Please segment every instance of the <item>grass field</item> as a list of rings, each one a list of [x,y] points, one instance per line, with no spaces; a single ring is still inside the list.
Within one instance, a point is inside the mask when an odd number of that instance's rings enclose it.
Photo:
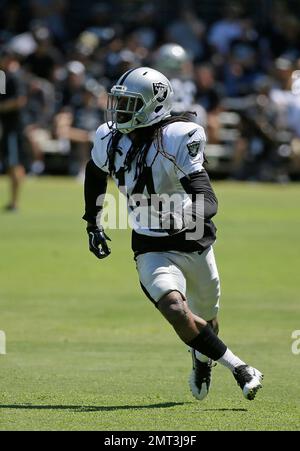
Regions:
[[[189,355],[170,327],[140,291],[131,251],[129,231],[111,231],[112,256],[104,261],[97,261],[88,251],[82,215],[82,187],[72,180],[61,178],[28,179],[24,189],[22,208],[19,214],[0,214],[0,327],[7,335],[7,354],[0,357],[0,430],[173,430],[298,430],[300,425],[300,355],[291,354],[292,331],[300,328],[299,280],[300,232],[300,185],[279,186],[271,185],[214,183],[221,207],[216,222],[220,233],[215,248],[222,283],[221,336],[228,345],[245,360],[265,372],[264,388],[253,402],[246,401],[229,371],[219,365],[214,371],[213,387],[209,397],[201,404],[191,397],[187,382],[191,364]],[[7,189],[5,180],[0,178],[0,202],[4,203]]]

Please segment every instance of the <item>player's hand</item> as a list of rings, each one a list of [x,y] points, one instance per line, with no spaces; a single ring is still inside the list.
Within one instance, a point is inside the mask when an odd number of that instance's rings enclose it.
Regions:
[[[96,226],[92,225],[87,226],[87,230],[89,241],[89,249],[97,258],[102,259],[107,257],[110,255],[111,251],[107,244],[107,240],[111,241],[110,239],[105,233],[102,227],[100,228]]]

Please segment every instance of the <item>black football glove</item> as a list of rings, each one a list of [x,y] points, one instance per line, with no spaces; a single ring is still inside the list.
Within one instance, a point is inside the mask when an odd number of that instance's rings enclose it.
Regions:
[[[97,258],[102,259],[107,257],[110,255],[111,251],[107,244],[107,240],[111,241],[110,239],[105,233],[102,227],[100,228],[91,225],[87,227],[87,231],[89,239],[89,249]]]

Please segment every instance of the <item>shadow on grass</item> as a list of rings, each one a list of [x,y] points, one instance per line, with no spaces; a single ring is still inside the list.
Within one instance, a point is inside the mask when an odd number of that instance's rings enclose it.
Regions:
[[[201,409],[202,412],[236,412],[247,412],[248,410],[249,409],[241,408],[211,408],[207,409]]]
[[[163,408],[168,408],[190,404],[195,404],[191,402],[170,402],[168,403],[161,403],[145,405],[131,405],[109,406],[102,406],[58,405],[42,405],[22,404],[0,405],[0,409],[35,410],[69,410],[75,412],[106,412],[124,410],[156,409]],[[241,408],[209,408],[205,409],[200,409],[199,412],[247,412],[249,409]]]
[[[42,405],[22,404],[0,405],[0,409],[40,410],[70,410],[74,412],[106,412],[122,410],[132,410],[146,409],[169,408],[184,405],[190,403],[178,402],[180,403],[172,402],[167,403],[162,403],[146,405],[132,405],[110,406],[90,406],[68,405]]]

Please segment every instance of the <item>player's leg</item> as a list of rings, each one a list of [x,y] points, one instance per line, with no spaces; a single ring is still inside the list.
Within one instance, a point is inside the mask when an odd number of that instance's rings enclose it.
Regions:
[[[188,381],[191,392],[195,398],[201,401],[205,399],[209,393],[211,387],[212,377],[212,370],[216,363],[211,359],[202,353],[192,348],[188,348],[192,358],[192,369]],[[215,319],[208,321],[208,323],[217,336],[219,331],[217,318],[213,318]]]
[[[219,326],[217,317],[219,310],[220,288],[220,280],[213,249],[214,248],[210,247],[201,253],[197,252],[186,254],[186,262],[183,271],[187,281],[187,298],[189,306],[193,313],[209,322],[215,333],[218,334]]]
[[[254,399],[257,391],[261,386],[261,382],[263,375],[257,370],[247,365],[224,344],[213,331],[210,325],[203,319],[197,316],[191,312],[184,297],[178,291],[172,291],[163,296],[158,302],[158,309],[173,327],[175,331],[182,341],[195,350],[204,355],[230,369],[241,388],[245,397],[250,400]]]
[[[171,291],[165,295],[158,301],[157,306],[159,310],[162,314],[173,327],[178,336],[183,342],[187,344],[198,336],[199,332],[207,326],[207,322],[201,318],[196,316],[189,308],[185,298],[179,291]]]
[[[245,396],[249,399],[253,399],[258,388],[260,388],[260,372],[252,373],[240,359],[232,353],[213,331],[207,321],[192,312],[189,307],[185,298],[186,282],[185,278],[181,269],[174,261],[174,253],[170,252],[151,252],[139,255],[136,260],[140,281],[144,291],[171,325],[183,342],[200,353],[205,355],[211,359],[219,362],[233,371],[237,371],[237,367],[241,368],[238,372],[239,382],[243,389]],[[184,254],[180,258],[185,258]]]
[[[191,310],[197,315],[204,318],[210,325],[217,336],[220,328],[219,327],[217,316],[219,309],[220,287],[220,283],[218,271],[212,246],[201,253],[193,253],[189,254],[189,266],[187,269],[187,297]],[[215,365],[210,358],[194,349],[191,349],[192,363],[192,370],[189,379],[189,383],[191,391],[194,397],[199,400],[205,399],[208,394],[211,387],[212,375],[212,369]]]
[[[188,264],[184,273],[187,279],[187,298],[191,309],[194,313],[207,321],[211,326],[216,335],[218,335],[219,327],[217,316],[219,310],[220,284],[219,276],[214,254],[213,248],[211,247],[201,253],[192,253],[188,255]],[[192,351],[193,363],[193,369],[190,378],[190,385],[193,395],[198,399],[203,400],[207,395],[210,387],[212,362],[211,359],[204,354],[195,350]],[[227,350],[220,363],[226,366],[233,372],[234,376],[246,367],[246,364],[242,361],[229,350]],[[247,390],[247,385],[244,392],[248,397]]]
[[[181,265],[187,283],[186,296],[188,305],[193,314],[206,320],[217,336],[219,329],[217,315],[219,308],[220,286],[218,271],[214,257],[212,247],[201,253],[197,252],[189,253],[173,253],[174,261]],[[194,397],[199,400],[205,399],[209,392],[212,378],[212,368],[216,365],[209,357],[190,347],[189,349],[192,359],[192,370],[189,377],[189,386]]]

